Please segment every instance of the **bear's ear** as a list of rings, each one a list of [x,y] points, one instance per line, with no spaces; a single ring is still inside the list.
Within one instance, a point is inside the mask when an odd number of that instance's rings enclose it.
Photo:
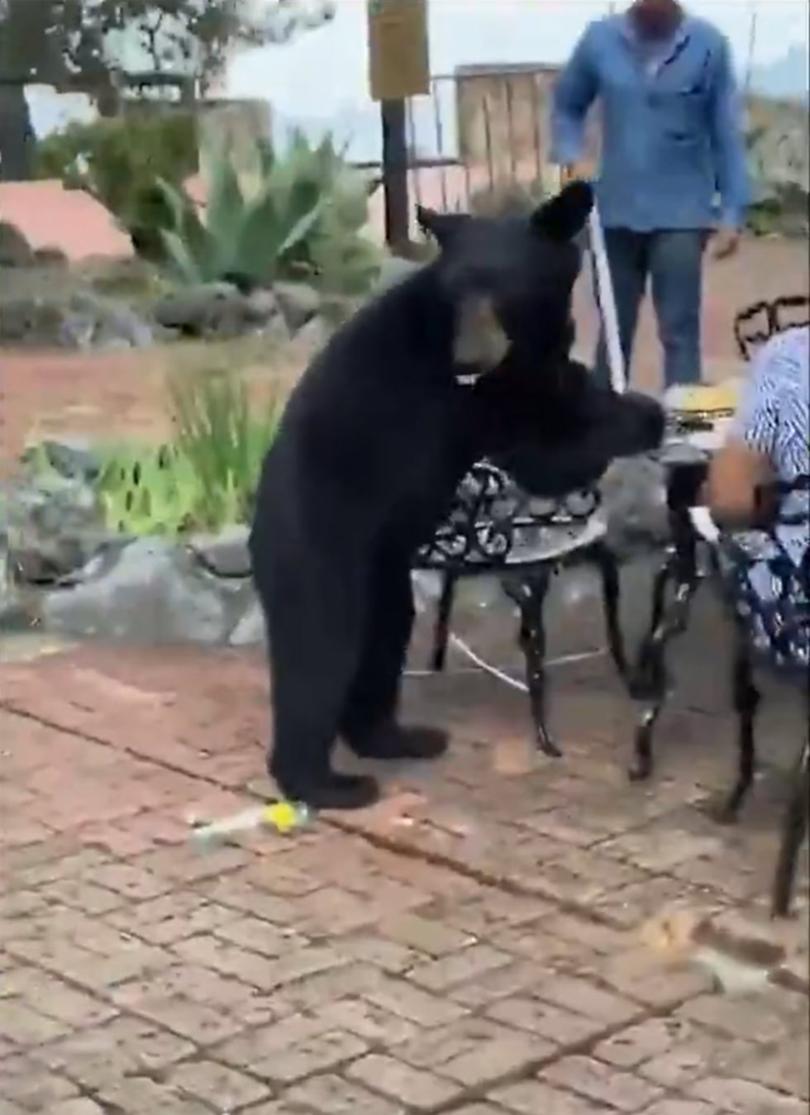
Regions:
[[[455,213],[439,213],[434,210],[420,206],[416,210],[417,221],[421,229],[434,237],[440,247],[444,248],[456,237],[470,219],[468,215]]]
[[[532,215],[532,224],[536,231],[550,239],[559,242],[566,242],[575,238],[584,228],[594,204],[593,190],[590,184],[584,181],[575,181],[566,186],[559,195],[541,206]]]

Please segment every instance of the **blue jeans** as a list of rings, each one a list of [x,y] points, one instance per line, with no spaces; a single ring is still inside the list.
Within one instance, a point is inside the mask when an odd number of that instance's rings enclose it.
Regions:
[[[642,233],[616,228],[607,228],[604,234],[614,290],[621,343],[626,366],[629,370],[641,301],[650,278],[659,334],[664,351],[664,386],[698,383],[701,378],[701,333],[702,263],[707,236],[703,230],[679,230]],[[595,373],[606,383],[610,381],[605,340],[602,334],[597,350]]]

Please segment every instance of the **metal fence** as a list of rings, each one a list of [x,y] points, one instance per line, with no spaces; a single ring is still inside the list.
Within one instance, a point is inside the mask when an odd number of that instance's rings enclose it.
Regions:
[[[520,191],[540,192],[556,181],[556,172],[550,167],[549,120],[550,94],[561,65],[531,63],[458,66],[453,73],[438,73],[431,79],[429,95],[409,99],[406,106],[409,193],[413,202],[445,210],[485,206],[490,199]],[[765,14],[761,4],[733,0],[721,4],[704,4],[699,14],[724,17],[715,20],[723,31],[733,25],[732,45],[742,89],[748,92],[758,71],[759,45],[763,38],[763,13],[774,19],[790,14],[794,35],[800,35],[803,23],[806,27],[807,0],[771,0]],[[559,3],[536,3],[538,41]],[[616,5],[580,4],[582,29],[594,17]],[[598,157],[599,133],[598,120],[594,120],[589,138],[589,157]],[[361,164],[370,168],[380,167],[377,161]],[[566,14],[572,13],[567,0]]]

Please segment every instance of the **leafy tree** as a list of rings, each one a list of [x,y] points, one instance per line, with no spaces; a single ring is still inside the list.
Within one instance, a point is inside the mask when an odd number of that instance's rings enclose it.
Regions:
[[[159,75],[186,75],[202,93],[221,75],[233,49],[288,41],[298,33],[318,26],[333,16],[332,0],[181,0],[0,0],[0,88],[16,90],[14,112],[7,108],[7,127],[0,130],[0,175],[9,151],[20,152],[21,137],[31,129],[21,90],[26,83],[40,82],[54,85],[58,90],[84,90],[95,100],[102,115],[115,112],[117,78],[125,52],[143,56],[143,70]]]

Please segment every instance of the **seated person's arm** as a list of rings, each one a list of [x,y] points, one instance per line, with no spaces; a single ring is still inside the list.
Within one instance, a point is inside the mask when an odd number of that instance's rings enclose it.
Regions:
[[[713,517],[720,526],[732,529],[755,525],[759,512],[757,488],[775,479],[772,459],[779,423],[780,385],[778,364],[769,345],[762,350],[747,380],[728,441],[712,460],[707,487],[708,503]]]

